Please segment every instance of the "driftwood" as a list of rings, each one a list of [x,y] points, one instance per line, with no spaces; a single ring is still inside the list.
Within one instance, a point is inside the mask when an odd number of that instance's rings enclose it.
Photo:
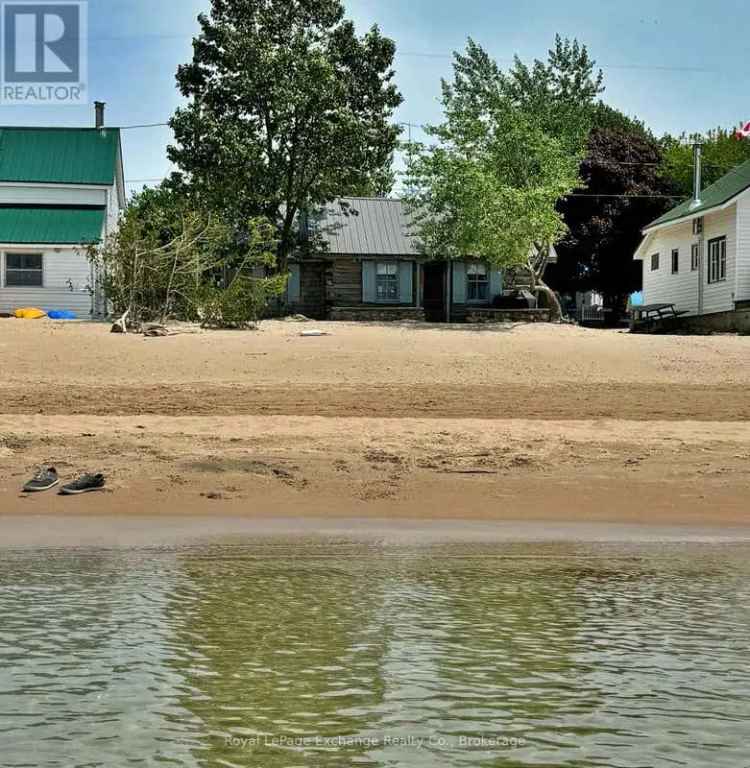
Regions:
[[[130,309],[128,309],[120,318],[113,323],[111,330],[112,333],[118,333],[123,334],[128,332],[127,319],[130,313]]]
[[[196,334],[201,331],[191,328],[169,328],[165,326],[152,324],[142,327],[142,332],[145,337],[150,338],[170,337],[179,335]]]

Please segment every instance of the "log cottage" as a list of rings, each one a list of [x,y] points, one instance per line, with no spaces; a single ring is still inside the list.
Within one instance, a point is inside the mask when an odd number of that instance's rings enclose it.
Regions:
[[[288,310],[319,319],[384,321],[393,320],[426,320],[432,322],[456,322],[481,319],[482,313],[491,313],[495,299],[503,294],[503,273],[477,260],[429,260],[421,253],[412,218],[405,203],[395,199],[346,197],[332,202],[315,215],[306,217],[302,229],[310,239],[318,238],[321,247],[313,250],[314,255],[297,257],[291,261],[287,300]]]

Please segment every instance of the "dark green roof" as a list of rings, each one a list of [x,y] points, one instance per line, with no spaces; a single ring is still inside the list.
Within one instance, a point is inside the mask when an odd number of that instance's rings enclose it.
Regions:
[[[105,209],[96,207],[79,208],[59,207],[42,207],[0,206],[0,244],[83,244],[95,242],[101,239],[104,221]]]
[[[701,195],[701,206],[692,207],[692,199],[686,201],[669,211],[661,217],[650,224],[645,229],[649,229],[659,225],[678,221],[686,217],[695,215],[723,205],[750,187],[750,160],[735,168],[703,191]]]
[[[29,128],[3,127],[0,131],[0,182],[10,182],[113,185],[115,178],[120,137],[119,129]]]

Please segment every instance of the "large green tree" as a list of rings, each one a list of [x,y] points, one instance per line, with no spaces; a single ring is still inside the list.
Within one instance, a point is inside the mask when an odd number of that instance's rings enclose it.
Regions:
[[[177,143],[169,148],[170,159],[177,164],[203,204],[238,222],[262,214],[278,226],[278,267],[283,272],[294,245],[299,212],[343,194],[385,193],[392,178],[390,169],[400,130],[390,120],[402,100],[393,80],[394,43],[374,27],[359,37],[352,22],[346,19],[341,0],[212,0],[210,13],[199,15],[201,33],[194,41],[193,61],[179,68],[176,81],[190,104],[177,110],[171,122]]]
[[[662,175],[671,185],[675,193],[687,198],[693,194],[693,174],[694,158],[692,145],[697,141],[703,143],[703,181],[704,187],[713,183],[737,166],[750,159],[750,141],[736,139],[736,129],[725,129],[720,127],[705,134],[683,134],[680,138],[667,135],[662,139],[663,155]]]
[[[570,232],[558,246],[559,263],[550,267],[549,282],[559,291],[584,291],[593,289],[603,294],[608,308],[624,310],[628,295],[642,287],[642,266],[632,258],[640,241],[642,228],[660,215],[673,203],[671,186],[661,175],[660,166],[662,158],[660,145],[639,123],[623,118],[613,119],[613,114],[608,111],[602,124],[615,127],[594,128],[589,136],[586,156],[579,169],[585,185],[558,203]]]
[[[457,258],[472,255],[500,267],[528,266],[535,273],[530,254],[556,243],[567,231],[556,202],[580,183],[578,169],[601,81],[584,45],[558,38],[547,62],[536,61],[531,68],[517,61],[507,73],[476,43],[470,39],[465,54],[455,54],[453,82],[442,82],[444,122],[427,130],[434,140],[432,146],[411,148],[409,166],[409,185],[414,191],[410,196],[426,252],[437,257]],[[541,279],[538,287],[550,295]]]

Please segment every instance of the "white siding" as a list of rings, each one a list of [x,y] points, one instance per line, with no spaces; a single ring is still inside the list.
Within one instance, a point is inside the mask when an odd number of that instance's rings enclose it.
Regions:
[[[85,253],[72,248],[55,250],[27,249],[13,249],[13,252],[43,253],[43,287],[5,287],[5,251],[0,256],[0,312],[11,312],[20,307],[37,307],[47,311],[53,309],[72,310],[82,319],[89,317],[92,301],[89,289],[91,282],[91,267]]]
[[[12,204],[21,205],[57,205],[106,206],[106,190],[102,188],[87,188],[68,186],[43,186],[12,184],[0,184],[0,204],[5,205]]]
[[[737,202],[737,252],[736,291],[736,301],[750,301],[750,194],[745,194]]]
[[[705,216],[701,268],[695,271],[691,271],[691,245],[699,240],[692,235],[692,222],[683,222],[654,233],[643,254],[644,300],[645,304],[668,303],[676,304],[678,310],[693,314],[698,314],[700,290],[703,291],[703,314],[733,310],[735,297],[737,239],[736,208],[734,204],[726,210]],[[727,281],[708,284],[707,245],[709,240],[723,236],[727,237]],[[679,250],[679,274],[671,274],[672,252],[675,248]],[[651,271],[651,256],[659,253],[659,270]]]
[[[107,190],[107,211],[105,221],[104,235],[105,237],[113,233],[117,229],[122,210],[120,207],[119,199],[116,187],[114,186]]]
[[[706,217],[704,235],[704,254],[703,272],[704,290],[703,313],[708,314],[716,312],[729,311],[734,309],[736,278],[737,229],[736,224],[737,209],[736,205],[732,205],[727,210]],[[707,279],[708,274],[707,245],[709,241],[726,235],[727,241],[727,280],[718,283],[708,284]]]

